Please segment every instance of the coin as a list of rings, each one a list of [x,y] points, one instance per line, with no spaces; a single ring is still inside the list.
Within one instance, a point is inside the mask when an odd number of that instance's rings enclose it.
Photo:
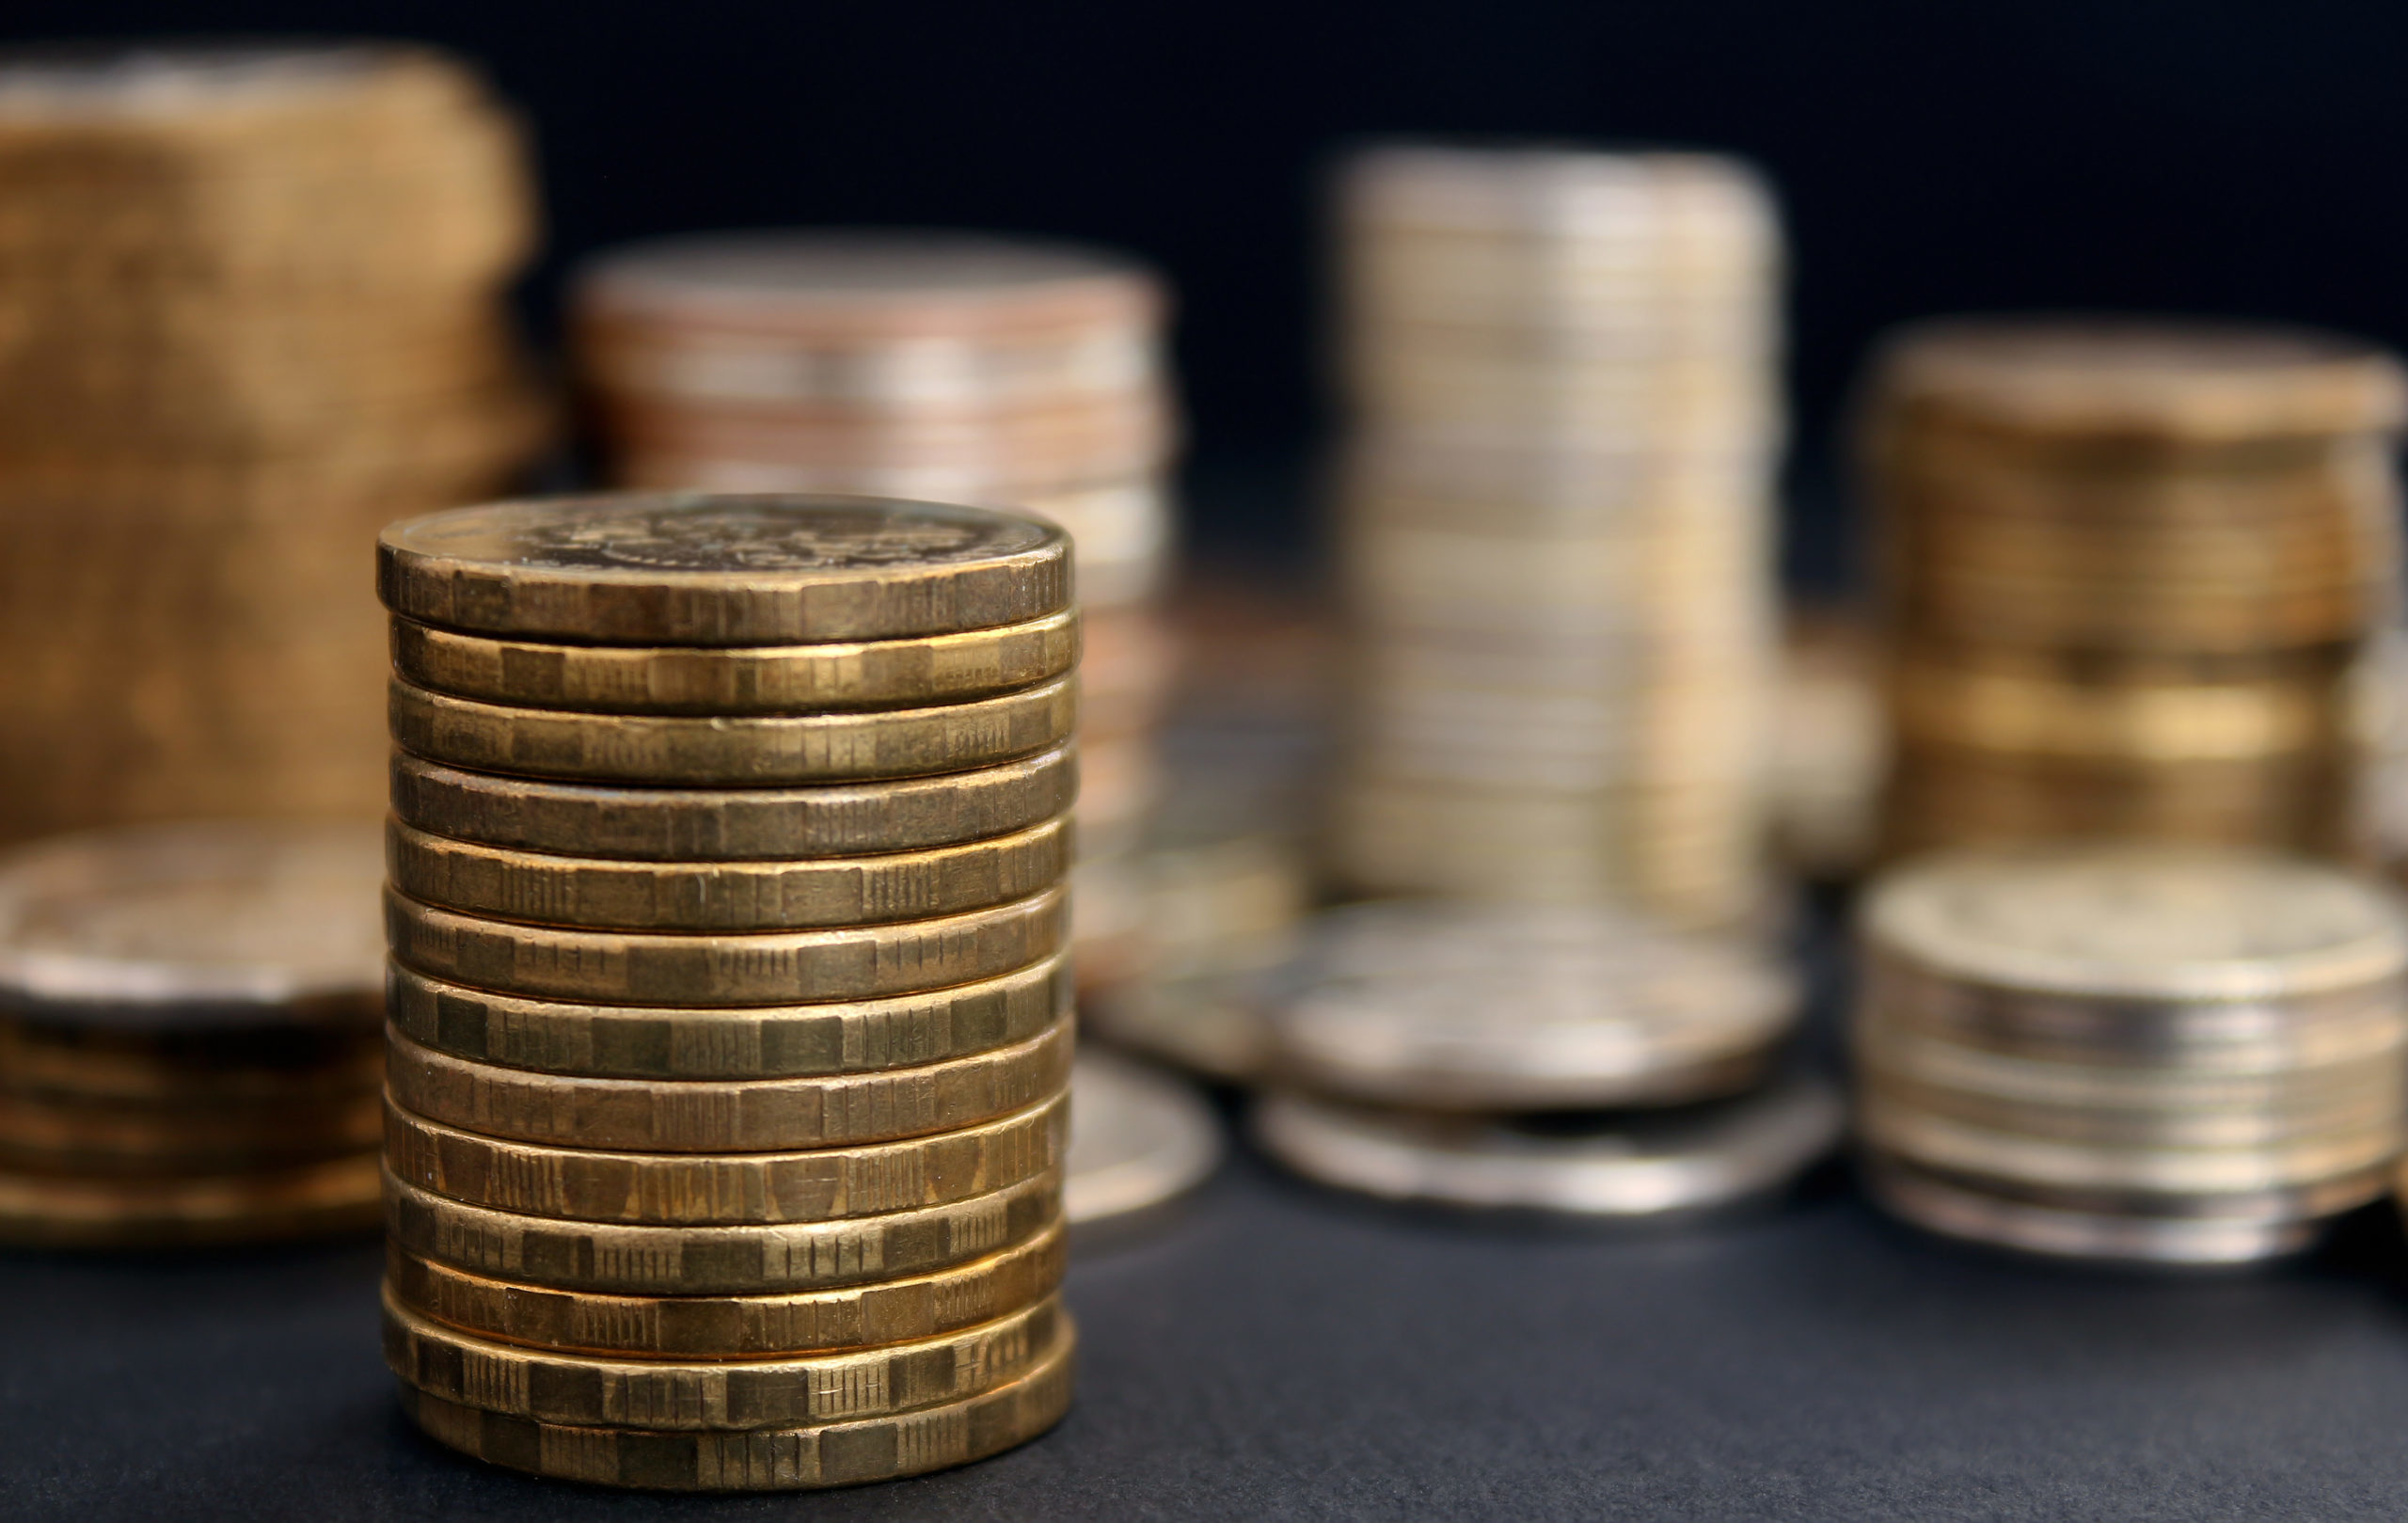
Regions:
[[[380,1112],[372,1089],[353,1095],[281,1099],[271,1108],[253,1103],[96,1100],[19,1093],[0,1095],[0,1155],[24,1166],[71,1173],[210,1174],[301,1163],[373,1150],[381,1133]]]
[[[1067,1102],[1060,1096],[996,1121],[905,1141],[805,1151],[694,1156],[563,1149],[499,1140],[443,1126],[388,1103],[386,1158],[391,1172],[411,1184],[467,1204],[534,1215],[659,1226],[796,1223],[876,1215],[956,1202],[1034,1178],[1059,1164],[1067,1132]]]
[[[920,851],[790,862],[625,862],[584,856],[555,856],[461,842],[393,823],[387,830],[391,885],[404,896],[463,912],[532,924],[640,930],[753,931],[924,919],[981,909],[1039,892],[1060,880],[1069,866],[1069,821],[1059,817],[1011,835]]]
[[[1070,1077],[1071,1129],[1066,1163],[1065,1211],[1070,1223],[1081,1230],[1133,1216],[1166,1204],[1200,1185],[1218,1165],[1222,1151],[1220,1127],[1212,1113],[1191,1087],[1164,1073],[1098,1052],[1082,1053]]]
[[[1057,1094],[1069,1075],[1072,1026],[1058,1020],[1037,1037],[1009,1047],[926,1066],[826,1077],[727,1081],[660,1081],[543,1074],[469,1061],[421,1047],[397,1030],[389,1038],[387,1082],[397,1103],[421,1117],[491,1136],[581,1148],[704,1154],[796,1150],[889,1141],[984,1123]]]
[[[841,1289],[769,1295],[619,1296],[550,1290],[479,1277],[417,1257],[395,1245],[388,1251],[388,1283],[399,1303],[436,1322],[487,1339],[572,1353],[670,1358],[741,1358],[908,1342],[935,1338],[1020,1310],[1054,1293],[1066,1268],[1067,1230],[1057,1224],[1022,1244],[957,1268]]]
[[[736,646],[923,637],[1040,620],[1070,606],[1068,539],[1057,528],[1000,514],[925,503],[786,495],[737,498],[667,493],[509,501],[407,520],[387,530],[379,541],[379,590],[389,610],[420,623],[470,631],[601,643]]]
[[[364,1028],[269,1026],[232,1031],[138,1032],[0,1020],[0,1090],[105,1100],[255,1102],[269,1104],[377,1089],[382,1069],[381,1041]]]
[[[180,1177],[87,1177],[0,1170],[0,1241],[29,1245],[97,1248],[151,1248],[321,1236],[371,1230],[376,1215],[377,1170],[373,1157],[353,1156],[285,1169]]]
[[[819,1074],[873,1072],[941,1063],[1024,1042],[1070,1010],[1071,976],[1064,956],[1059,953],[986,981],[886,999],[818,1005],[698,1009],[565,1004],[493,994],[434,979],[395,964],[388,972],[388,1003],[392,1026],[421,1046],[462,1058],[526,1070],[610,1079],[698,1081],[801,1078]]]
[[[1069,1319],[1063,1316],[1054,1344],[1017,1379],[974,1397],[892,1417],[808,1428],[745,1432],[674,1432],[554,1426],[455,1404],[404,1387],[404,1406],[429,1436],[483,1460],[552,1478],[651,1489],[705,1491],[810,1489],[887,1480],[964,1464],[1025,1442],[1056,1423],[1069,1404],[1074,1336]]]
[[[1058,1168],[943,1204],[863,1216],[818,1221],[736,1226],[661,1226],[573,1221],[492,1210],[419,1189],[388,1173],[385,1176],[385,1218],[390,1242],[415,1256],[482,1277],[610,1296],[750,1296],[870,1285],[942,1272],[1026,1244],[1061,1220],[1061,1178]]]
[[[721,1359],[703,1364],[570,1355],[477,1339],[418,1315],[398,1302],[389,1285],[384,1296],[385,1356],[388,1367],[406,1383],[429,1396],[541,1421],[642,1426],[657,1430],[743,1430],[856,1420],[964,1399],[1003,1385],[1029,1370],[1057,1341],[1058,1302],[1052,1297],[991,1322],[912,1343],[873,1349],[768,1359]]]
[[[978,699],[1047,682],[1076,665],[1080,643],[1078,614],[1068,609],[1030,623],[911,640],[759,647],[673,648],[540,644],[462,634],[396,618],[392,625],[394,669],[403,679],[421,689],[503,705],[626,714],[787,714],[832,709],[914,706]]]
[[[460,915],[388,892],[388,931],[395,961],[433,977],[508,994],[610,1004],[756,1005],[857,999],[924,992],[993,977],[1044,959],[1061,948],[1066,931],[1065,894],[1059,889],[970,913],[913,922],[821,930],[731,935],[607,932],[523,926]]]
[[[626,861],[775,861],[925,849],[1012,834],[1069,810],[1079,788],[1079,764],[1072,747],[1061,744],[1021,760],[941,776],[794,788],[687,789],[654,785],[619,787],[526,779],[459,770],[396,751],[390,769],[394,815],[414,829],[457,840],[569,855],[591,854]]]

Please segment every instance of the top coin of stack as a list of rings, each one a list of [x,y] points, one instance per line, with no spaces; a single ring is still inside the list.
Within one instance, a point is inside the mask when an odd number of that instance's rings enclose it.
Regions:
[[[0,644],[18,654],[0,672],[0,839],[130,817],[373,811],[386,747],[375,677],[383,663],[383,623],[356,569],[389,518],[488,496],[526,461],[547,427],[499,298],[532,246],[535,218],[517,126],[467,71],[439,54],[395,44],[30,49],[0,56]]]
[[[2326,1217],[2381,1196],[2401,1143],[2408,1039],[2408,919],[2390,894],[2331,867],[2229,848],[2128,845],[2047,850],[1959,850],[1902,866],[1878,882],[1865,904],[1855,1042],[1873,1183],[1900,1214],[1951,1235],[2057,1255],[2172,1263],[2243,1262],[2304,1246]]]
[[[1705,155],[1393,148],[1354,159],[1341,187],[1342,365],[1355,417],[1341,516],[1341,559],[1354,641],[1349,727],[1332,829],[1336,876],[1361,890],[1631,905],[1692,925],[1731,924],[1758,910],[1764,896],[1755,738],[1772,673],[1769,474],[1780,428],[1774,381],[1779,232],[1765,191],[1744,165]]]
[[[1889,707],[1897,752],[1887,830],[1894,848],[2099,834],[2221,840],[2354,853],[2368,825],[2354,787],[2367,725],[2360,684],[2371,637],[2394,607],[2398,495],[2387,452],[2408,408],[2408,378],[2387,355],[2346,341],[2277,329],[1995,322],[1947,323],[1909,333],[1883,357],[1867,410],[1867,464],[1880,512],[1890,643]]]
[[[1071,1333],[1054,1295],[1062,1269],[1061,1173],[1072,1029],[1064,942],[1077,633],[1066,537],[1054,526],[974,509],[848,498],[628,496],[492,504],[393,525],[380,545],[380,589],[393,618],[387,1351],[419,1422],[442,1440],[504,1465],[600,1483],[693,1490],[817,1486],[912,1473],[980,1457],[1042,1431],[1068,1404]]]

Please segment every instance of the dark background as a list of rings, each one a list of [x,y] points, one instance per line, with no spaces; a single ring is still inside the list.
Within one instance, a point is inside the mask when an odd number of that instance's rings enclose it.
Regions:
[[[2162,0],[2031,0],[2007,6],[1706,0],[1225,5],[994,1],[564,4],[492,0],[353,4],[9,0],[0,32],[24,38],[208,31],[371,33],[437,40],[482,61],[535,124],[555,231],[527,294],[538,328],[547,325],[562,267],[584,251],[644,234],[719,227],[845,221],[970,225],[1076,236],[1132,248],[1165,267],[1182,294],[1179,348],[1194,425],[1202,543],[1301,544],[1294,470],[1316,427],[1317,186],[1330,147],[1364,133],[1495,133],[1692,144],[1737,151],[1770,169],[1793,230],[1798,468],[1807,566],[1832,565],[1830,436],[1846,386],[1871,337],[1902,318],[1966,309],[2108,308],[2292,318],[2408,341],[2408,206],[2396,188],[2408,131],[2408,8],[2323,0],[2243,6]]]

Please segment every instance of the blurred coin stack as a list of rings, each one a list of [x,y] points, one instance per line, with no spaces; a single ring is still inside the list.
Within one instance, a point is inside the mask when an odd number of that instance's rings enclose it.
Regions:
[[[1794,608],[1787,621],[1782,676],[1775,710],[1778,740],[1770,759],[1772,833],[1782,862],[1806,879],[1828,882],[1851,881],[1877,857],[1884,769],[1888,759],[1878,644],[1868,621],[1850,608]]]
[[[634,496],[495,504],[398,523],[382,540],[379,587],[394,617],[386,1347],[415,1420],[439,1440],[501,1465],[589,1483],[674,1489],[810,1488],[916,1473],[992,1454],[1052,1425],[1069,1402],[1072,1333],[1054,1295],[1063,1269],[1062,1166],[1073,1025],[1065,944],[1077,630],[1065,535],[1050,525],[977,510],[851,498]]]
[[[120,1248],[255,1241],[370,1229],[376,1221],[381,941],[375,906],[382,851],[373,823],[231,821],[138,826],[61,836],[0,856],[0,1243]]]
[[[1874,382],[1866,423],[1867,471],[1880,511],[1893,759],[1885,833],[1893,849],[2092,836],[2209,840],[2352,855],[2363,850],[2369,823],[2359,774],[2369,724],[2362,682],[2370,639],[2394,610],[2399,500],[2389,453],[2408,402],[2408,382],[2390,357],[2344,341],[2275,329],[2000,322],[1954,322],[1911,332],[1890,347]]]
[[[1952,1236],[2060,1256],[2175,1264],[2247,1262],[2305,1246],[2325,1218],[2382,1196],[2402,1139],[2403,1055],[2408,1052],[2408,923],[2388,893],[2327,866],[2239,849],[2171,845],[1946,852],[1897,869],[1877,883],[1865,906],[1855,1040],[1871,1184],[1900,1216]]]
[[[1057,245],[960,233],[834,230],[705,236],[642,246],[597,259],[577,282],[577,340],[618,481],[642,488],[864,493],[1007,507],[1050,518],[1071,531],[1083,620],[1080,834],[1083,878],[1097,878],[1097,892],[1082,895],[1080,978],[1093,983],[1125,971],[1129,937],[1108,912],[1128,898],[1123,864],[1160,786],[1153,738],[1174,674],[1171,643],[1155,610],[1175,543],[1166,479],[1174,426],[1163,356],[1165,294],[1149,272],[1118,258]]]
[[[499,299],[535,235],[524,149],[515,122],[463,67],[416,47],[338,44],[15,52],[0,59],[0,839],[135,817],[375,811],[386,743],[377,694],[384,627],[362,574],[377,530],[393,516],[488,496],[527,460],[546,426]]]
[[[1354,889],[1535,901],[1625,903],[1688,925],[1730,925],[1763,907],[1759,740],[1773,672],[1769,477],[1781,428],[1775,379],[1780,237],[1766,193],[1744,165],[1705,155],[1390,148],[1354,159],[1340,187],[1341,366],[1355,425],[1343,483],[1339,553],[1353,634],[1347,733],[1330,824],[1335,875]]]

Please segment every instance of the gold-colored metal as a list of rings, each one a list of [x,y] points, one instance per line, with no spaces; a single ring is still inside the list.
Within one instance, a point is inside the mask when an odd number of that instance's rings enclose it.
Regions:
[[[377,1217],[378,1170],[373,1157],[355,1156],[293,1168],[184,1177],[87,1177],[0,1170],[0,1242],[42,1246],[98,1248],[160,1248],[190,1245],[267,1241],[371,1230]]]
[[[373,1089],[344,1096],[327,1095],[273,1102],[211,1100],[180,1102],[101,1100],[23,1093],[0,1094],[0,1159],[54,1172],[202,1174],[293,1165],[372,1150],[382,1134],[379,1106]]]
[[[370,1027],[272,1027],[246,1032],[127,1032],[0,1019],[0,1091],[101,1100],[275,1104],[377,1089],[382,1071],[382,1042]]]

